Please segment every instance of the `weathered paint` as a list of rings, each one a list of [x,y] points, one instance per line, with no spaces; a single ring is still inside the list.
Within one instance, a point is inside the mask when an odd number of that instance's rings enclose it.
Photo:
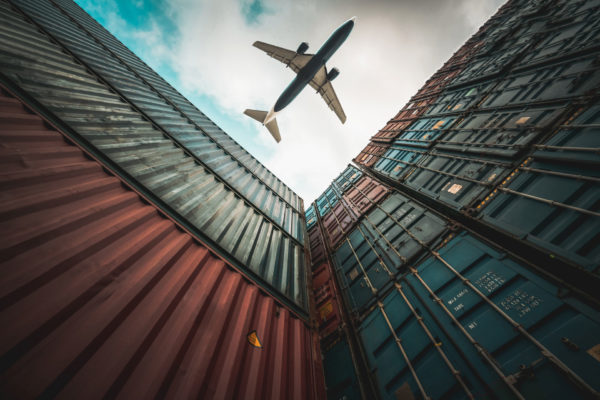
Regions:
[[[314,336],[305,324],[249,280],[142,199],[75,146],[68,144],[68,138],[50,128],[37,116],[28,111],[15,98],[0,96],[1,175],[2,195],[0,202],[0,332],[0,397],[17,399],[41,396],[69,398],[252,398],[298,399],[323,398],[322,373]],[[263,348],[253,347],[246,338],[254,330]]]
[[[57,44],[3,0],[0,4],[0,45],[3,55],[0,59],[0,71],[62,121],[98,151],[138,182],[142,189],[152,193],[184,219],[239,264],[257,276],[261,284],[269,285],[289,301],[301,308],[307,308],[303,240],[304,225],[298,215],[269,190],[262,190],[260,180],[236,166],[230,157],[204,158],[198,151],[215,145],[178,114],[169,103],[154,92],[125,66],[104,52],[99,44],[65,18],[52,3],[43,1],[23,4],[38,20],[42,21],[72,49],[86,53],[85,60],[95,63],[96,71],[117,85],[113,87],[89,71],[67,52],[62,43]],[[206,143],[208,147],[191,145],[186,139]],[[154,124],[148,121],[150,114],[159,121]],[[115,92],[115,88],[122,91],[125,99]],[[240,192],[238,185],[245,186],[245,191]]]
[[[544,249],[551,257],[560,256],[577,264],[590,273],[599,276],[600,248],[597,243],[600,232],[600,212],[598,203],[600,198],[600,175],[598,167],[600,163],[600,142],[598,127],[600,120],[600,106],[597,102],[564,125],[546,141],[534,146],[535,150],[492,195],[478,206],[481,211],[482,219],[494,226]]]
[[[359,180],[349,185],[347,190],[343,195],[343,197],[354,213],[359,219],[372,208],[375,204],[379,202],[389,193],[389,189],[384,185],[376,180],[368,176],[364,176]]]

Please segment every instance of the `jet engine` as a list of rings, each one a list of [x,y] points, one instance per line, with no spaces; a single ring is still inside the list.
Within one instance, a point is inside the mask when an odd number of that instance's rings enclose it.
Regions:
[[[309,44],[306,42],[302,42],[299,46],[296,52],[298,53],[296,54],[304,54],[309,47]]]
[[[338,69],[339,68],[333,67],[327,74],[327,79],[328,81],[332,81],[338,76],[340,72]]]

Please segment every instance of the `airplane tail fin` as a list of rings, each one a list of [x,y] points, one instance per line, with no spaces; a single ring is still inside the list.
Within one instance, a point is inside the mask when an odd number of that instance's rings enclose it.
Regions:
[[[260,122],[263,123],[268,113],[265,111],[246,109],[243,113]],[[281,139],[280,134],[276,120],[275,118],[265,125],[275,140],[279,143]]]
[[[258,121],[259,122],[263,123],[268,113],[265,111],[246,109],[243,113]]]

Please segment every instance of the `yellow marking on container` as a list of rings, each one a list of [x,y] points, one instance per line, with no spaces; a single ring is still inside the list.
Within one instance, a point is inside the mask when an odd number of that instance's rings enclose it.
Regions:
[[[441,120],[439,121],[434,125],[432,129],[435,130],[439,129],[440,127],[444,125],[445,121],[446,120]]]
[[[457,110],[461,108],[462,108],[463,104],[462,103],[458,103],[460,104],[455,105],[453,109],[453,110]]]
[[[517,126],[518,125],[521,124],[525,124],[530,118],[531,117],[525,116],[520,118],[516,121]]]
[[[600,362],[600,344],[598,344],[587,350],[587,353],[595,359]]]
[[[325,321],[329,315],[333,312],[333,306],[331,301],[326,302],[323,306],[319,308],[319,314],[321,321]]]
[[[459,184],[453,184],[447,191],[452,194],[456,194],[457,193],[461,190],[463,186]]]
[[[256,330],[252,330],[247,336],[247,339],[251,346],[258,348],[262,348],[263,347],[258,337]]]

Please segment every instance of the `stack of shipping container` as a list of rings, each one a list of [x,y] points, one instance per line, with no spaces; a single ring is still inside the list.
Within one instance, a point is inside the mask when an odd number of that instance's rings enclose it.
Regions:
[[[0,137],[2,141],[0,224],[0,398],[54,397],[347,399],[598,398],[600,387],[600,1],[590,0],[510,0],[448,60],[379,132],[305,212],[302,200],[215,124],[71,0],[0,0]]]
[[[312,265],[326,263],[331,282],[313,278],[313,290],[328,286],[339,309],[329,322],[339,327],[334,331],[324,317],[321,336],[328,398],[429,398],[598,398],[600,389],[600,173],[599,122],[600,118],[600,1],[510,1],[450,58],[368,144],[347,168],[309,209]]]
[[[318,337],[312,326],[311,301],[307,287],[310,271],[306,265],[304,204],[299,197],[135,55],[71,0],[0,0],[0,135],[2,139],[0,281],[0,398],[64,397],[69,398],[121,397],[126,398],[322,398],[324,389]]]

